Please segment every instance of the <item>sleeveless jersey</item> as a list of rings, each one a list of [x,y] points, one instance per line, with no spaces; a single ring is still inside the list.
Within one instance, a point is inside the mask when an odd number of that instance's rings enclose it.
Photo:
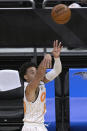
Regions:
[[[28,102],[26,98],[25,93],[26,88],[29,83],[25,82],[24,85],[24,120],[22,121],[32,123],[38,123],[39,124],[44,123],[44,115],[46,112],[46,90],[45,86],[43,82],[40,82],[39,87],[39,93],[37,98],[35,102]]]

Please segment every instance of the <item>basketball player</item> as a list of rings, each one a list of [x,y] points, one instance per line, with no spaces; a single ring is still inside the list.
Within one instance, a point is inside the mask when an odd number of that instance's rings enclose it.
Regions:
[[[54,79],[61,73],[62,68],[60,58],[61,47],[62,49],[61,43],[58,44],[58,40],[56,40],[55,42],[54,40],[52,55],[53,53],[54,61],[54,65],[52,70],[46,74],[45,73],[47,68],[51,68],[51,65],[52,59],[50,54],[46,54],[40,64],[37,70],[35,63],[27,63],[23,64],[20,70],[20,74],[21,78],[25,80],[24,85],[25,86],[24,91],[24,114],[25,112],[24,119],[24,125],[22,129],[22,131],[47,131],[47,130],[44,124],[44,115],[46,112],[46,99],[45,101],[46,95],[46,91],[44,83],[46,83],[53,80]],[[50,88],[49,86],[49,92],[50,90],[51,86]]]

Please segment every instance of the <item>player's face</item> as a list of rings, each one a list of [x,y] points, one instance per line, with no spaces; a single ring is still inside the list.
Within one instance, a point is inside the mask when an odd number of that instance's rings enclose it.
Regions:
[[[29,82],[32,81],[35,77],[37,70],[35,67],[29,67],[27,70],[26,75],[24,77],[28,83]]]

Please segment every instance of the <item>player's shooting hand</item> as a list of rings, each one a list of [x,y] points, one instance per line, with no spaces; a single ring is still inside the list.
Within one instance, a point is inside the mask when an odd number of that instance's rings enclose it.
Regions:
[[[46,66],[47,68],[51,68],[52,64],[52,58],[50,54],[45,54],[44,58],[46,62]]]
[[[41,62],[38,68],[37,72],[38,78],[43,79],[44,78],[47,66],[47,60],[44,58]]]
[[[52,59],[50,54],[46,54],[44,57],[44,58],[41,62],[38,68],[37,73],[38,77],[42,79],[44,78],[46,71],[46,69],[51,67],[51,61]]]
[[[54,41],[53,45],[53,49],[52,53],[54,57],[54,58],[58,58],[60,55],[61,50],[63,46],[62,47],[61,41],[59,44],[57,39],[56,41]]]

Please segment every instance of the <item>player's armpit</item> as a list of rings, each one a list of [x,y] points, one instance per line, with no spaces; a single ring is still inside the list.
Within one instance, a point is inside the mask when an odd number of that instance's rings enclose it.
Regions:
[[[35,91],[31,91],[30,93],[26,91],[25,92],[26,98],[28,102],[34,102],[35,100]]]

